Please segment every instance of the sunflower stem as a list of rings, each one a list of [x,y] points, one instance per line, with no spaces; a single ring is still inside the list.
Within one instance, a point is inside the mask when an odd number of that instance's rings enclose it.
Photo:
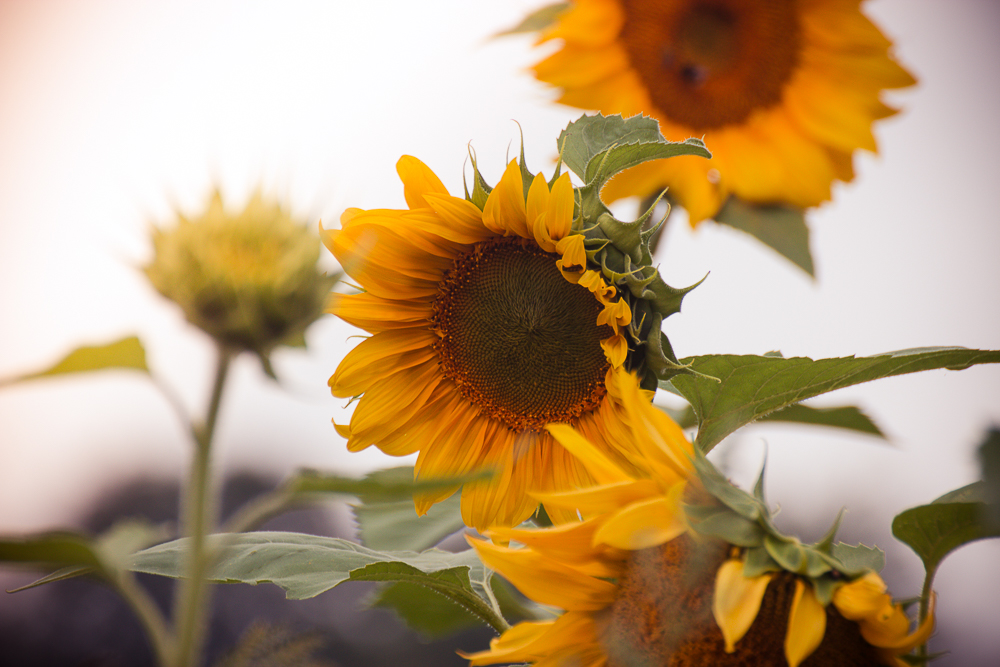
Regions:
[[[234,353],[220,344],[214,382],[204,425],[192,425],[195,449],[183,497],[181,510],[183,533],[189,540],[190,547],[182,579],[179,584],[175,604],[175,621],[178,641],[173,667],[194,667],[199,664],[200,651],[204,640],[209,602],[209,589],[205,580],[212,556],[206,548],[206,537],[215,528],[217,507],[210,471],[211,446],[221,402],[222,393]]]
[[[932,593],[932,585],[936,572],[936,566],[926,570],[924,582],[919,603],[918,622],[918,627],[926,620],[929,610],[930,597]],[[929,657],[929,638],[917,648],[917,657],[923,660],[925,665]]]

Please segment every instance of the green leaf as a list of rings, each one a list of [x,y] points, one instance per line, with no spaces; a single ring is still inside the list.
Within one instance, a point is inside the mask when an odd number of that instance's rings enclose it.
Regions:
[[[409,499],[412,508],[412,496],[418,492],[436,491],[488,478],[491,473],[481,472],[454,478],[428,479],[415,480],[412,465],[373,471],[361,479],[328,474],[313,470],[300,470],[286,484],[286,488],[294,494],[309,494],[318,493],[351,495],[356,496],[367,502],[374,502],[404,499]]]
[[[885,435],[872,420],[857,407],[853,406],[847,406],[824,408],[816,408],[800,404],[794,404],[775,412],[766,415],[759,420],[786,423],[807,424],[845,429],[876,436],[884,439]]]
[[[223,583],[272,583],[282,588],[290,600],[311,598],[349,580],[360,581],[404,582],[426,587],[444,595],[499,631],[506,627],[506,623],[492,605],[485,590],[489,574],[472,550],[450,553],[432,549],[421,553],[376,551],[342,539],[286,532],[256,532],[252,533],[214,535],[209,537],[210,548],[217,550],[217,562],[207,575],[210,580]],[[132,570],[172,577],[180,577],[188,542],[186,537],[134,554]]]
[[[715,216],[716,221],[749,234],[776,251],[807,273],[811,277],[815,277],[814,265],[809,246],[809,232],[802,209],[793,207],[774,205],[754,205],[731,196]]]
[[[983,502],[963,502],[962,498],[976,498],[982,491],[982,486],[970,485],[940,497],[930,504],[909,509],[896,516],[892,523],[893,535],[912,549],[922,560],[929,577],[933,575],[941,561],[952,551],[970,542],[1000,536],[1000,526],[993,525],[988,521],[987,504]]]
[[[352,507],[362,542],[369,547],[380,550],[406,550],[419,551],[433,546],[449,535],[463,528],[464,524],[460,512],[460,496],[456,494],[442,502],[434,504],[423,517],[417,515],[412,500],[358,504]]]
[[[0,538],[0,562],[16,563],[35,568],[60,568],[38,580],[9,592],[24,590],[45,584],[89,574],[96,574],[113,579],[126,569],[128,560],[134,552],[163,538],[163,531],[144,522],[131,520],[118,523],[105,533],[95,539],[84,534],[66,531],[43,533],[38,535]]]
[[[0,381],[0,386],[8,385],[44,377],[109,369],[131,369],[148,373],[149,369],[146,363],[145,351],[138,337],[132,336],[106,345],[96,346],[84,346],[76,349],[54,365],[44,370],[24,375],[8,380]]]
[[[523,21],[516,26],[498,33],[496,37],[531,32],[536,32],[545,29],[554,23],[558,15],[570,7],[570,3],[564,2],[544,6],[528,15]]]
[[[658,121],[640,115],[625,120],[621,115],[606,116],[596,115],[591,116],[583,115],[559,134],[558,147],[566,165],[583,180],[584,184],[598,190],[610,178],[619,172],[647,161],[683,155],[696,155],[710,159],[711,155],[700,140],[692,138],[681,142],[669,142],[660,134]]]
[[[700,420],[696,443],[702,451],[708,452],[724,438],[742,426],[773,412],[818,395],[871,380],[932,369],[961,370],[977,364],[1000,362],[1000,352],[975,350],[957,347],[905,350],[867,357],[849,357],[814,360],[802,357],[786,358],[749,355],[709,355],[682,359],[680,363],[689,364],[692,370],[709,378],[680,374],[670,380],[673,385],[689,402]]]
[[[431,589],[415,584],[401,582],[380,588],[368,604],[374,607],[388,608],[394,610],[407,625],[426,639],[440,638],[477,625],[481,622],[474,614]]]

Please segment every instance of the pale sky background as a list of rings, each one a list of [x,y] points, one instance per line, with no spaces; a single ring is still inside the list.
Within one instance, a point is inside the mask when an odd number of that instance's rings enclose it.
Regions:
[[[331,2],[138,2],[123,0],[0,0],[0,378],[48,365],[74,347],[139,333],[154,369],[199,413],[207,395],[212,356],[207,342],[146,284],[136,268],[149,259],[148,226],[169,221],[174,208],[197,213],[216,183],[234,207],[259,183],[311,224],[335,225],[343,207],[404,207],[394,164],[402,153],[421,157],[457,195],[469,141],[488,180],[495,183],[523,128],[529,167],[550,171],[558,132],[581,111],[552,105],[553,94],[525,71],[542,54],[528,37],[488,39],[543,2],[466,0]],[[1000,233],[996,202],[1000,148],[1000,5],[989,0],[873,0],[865,9],[896,42],[898,59],[921,79],[919,87],[887,97],[905,111],[876,127],[881,156],[856,155],[857,181],[835,189],[834,201],[809,215],[818,279],[814,282],[748,236],[707,223],[695,231],[674,219],[658,259],[666,282],[683,287],[712,272],[665,327],[678,355],[763,352],[828,358],[939,344],[1000,350]],[[891,516],[976,479],[975,449],[988,425],[1000,423],[1000,366],[955,372],[937,371],[850,388],[815,401],[814,405],[859,404],[889,433],[892,442],[773,425],[748,427],[719,450],[735,479],[750,480],[767,445],[770,501],[781,505],[784,525],[810,525],[806,540],[819,538],[841,505],[849,508],[841,535],[885,547],[891,563],[883,575],[900,598],[920,592],[920,562],[890,535]],[[114,479],[141,473],[180,476],[189,452],[181,428],[160,396],[138,375],[113,372],[81,379],[38,382],[0,391],[0,533],[66,526]],[[352,341],[350,327],[326,317],[309,331],[309,351],[277,353],[274,364],[285,386],[269,383],[249,356],[237,362],[218,431],[218,463],[225,468],[252,466],[284,473],[304,465],[353,473],[401,463],[374,450],[349,456],[329,420],[348,421],[343,402],[330,397],[325,382]],[[948,558],[938,575],[939,613],[949,633],[951,656],[938,665],[966,665],[1000,655],[999,542],[973,544]]]

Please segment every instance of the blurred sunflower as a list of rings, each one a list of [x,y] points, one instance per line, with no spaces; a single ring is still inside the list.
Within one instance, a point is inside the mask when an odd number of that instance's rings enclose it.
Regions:
[[[902,608],[891,600],[879,575],[859,562],[878,551],[832,543],[832,533],[817,545],[806,545],[776,532],[761,499],[732,487],[704,459],[697,457],[675,423],[639,396],[634,382],[621,382],[623,404],[640,437],[619,464],[565,425],[548,427],[603,483],[591,488],[541,496],[548,505],[578,506],[591,512],[592,518],[547,529],[493,529],[489,536],[521,543],[526,548],[510,548],[470,538],[482,560],[534,601],[566,610],[553,621],[520,623],[492,641],[490,650],[467,656],[472,666],[525,661],[544,666],[617,667],[644,665],[747,667],[753,666],[906,665],[899,657],[925,641],[933,629],[933,610],[914,633]],[[854,555],[855,567],[844,565]]]
[[[881,90],[911,86],[916,80],[890,57],[891,43],[860,10],[860,0],[574,0],[541,31],[540,41],[561,40],[562,48],[533,67],[538,79],[561,89],[560,102],[575,107],[628,116],[645,113],[660,121],[662,134],[669,137],[701,136],[714,155],[710,163],[689,157],[640,165],[614,178],[603,191],[607,199],[648,194],[669,186],[670,196],[687,209],[692,224],[715,215],[730,195],[755,203],[811,207],[829,199],[832,181],[853,179],[852,152],[856,149],[877,150],[871,124],[896,112],[880,100]]]
[[[540,175],[528,179],[514,160],[480,207],[466,199],[450,196],[440,180],[421,161],[405,155],[397,164],[409,210],[347,210],[340,229],[323,231],[323,241],[364,292],[333,295],[329,311],[372,334],[346,356],[329,381],[335,397],[361,397],[348,426],[337,426],[351,452],[373,445],[396,457],[420,451],[414,471],[417,477],[454,477],[485,468],[496,471],[492,479],[465,484],[461,507],[465,524],[479,528],[520,523],[534,512],[538,503],[529,493],[593,484],[594,477],[543,428],[553,422],[572,423],[601,447],[627,437],[627,428],[616,393],[616,379],[630,352],[624,333],[633,316],[628,303],[598,270],[589,269],[583,235],[571,232],[574,219],[574,190],[567,173],[549,183]],[[418,514],[456,491],[452,489],[418,495],[415,499]],[[575,511],[553,509],[554,520],[577,519]]]

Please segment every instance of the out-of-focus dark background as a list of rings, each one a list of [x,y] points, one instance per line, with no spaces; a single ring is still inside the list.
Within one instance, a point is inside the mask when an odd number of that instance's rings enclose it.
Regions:
[[[139,333],[152,365],[196,414],[208,397],[211,349],[143,280],[136,268],[150,256],[147,227],[170,222],[174,210],[197,211],[217,183],[238,207],[259,183],[304,219],[333,226],[344,207],[400,207],[405,204],[393,167],[401,153],[426,161],[454,194],[471,141],[481,168],[492,183],[521,135],[530,166],[547,169],[556,154],[555,138],[580,111],[551,104],[553,95],[525,71],[547,51],[532,49],[532,37],[492,39],[540,1],[384,0],[363,3],[194,1],[135,3],[127,0],[0,0],[0,379],[47,365],[75,346]],[[857,181],[835,189],[834,201],[810,213],[816,281],[742,234],[707,223],[695,230],[673,220],[657,258],[666,281],[679,286],[708,276],[666,328],[678,354],[760,353],[779,348],[787,356],[870,354],[928,344],[1000,349],[1000,237],[994,194],[1000,172],[1000,5],[991,0],[871,0],[864,9],[896,43],[896,55],[921,80],[916,88],[886,96],[902,113],[875,126],[881,155],[857,154]],[[922,572],[919,562],[889,531],[891,516],[975,480],[975,449],[987,427],[1000,422],[1000,367],[937,371],[838,391],[816,405],[860,404],[890,436],[890,441],[782,426],[750,426],[719,448],[717,458],[738,481],[749,482],[768,447],[769,493],[781,523],[807,539],[819,538],[842,505],[848,508],[841,537],[877,544],[888,552],[885,578],[900,598],[918,594]],[[121,484],[145,476],[167,485],[179,479],[189,456],[184,432],[159,394],[137,375],[106,373],[85,379],[41,381],[0,391],[0,533],[102,525],[94,512],[111,504]],[[346,422],[350,409],[329,396],[325,382],[357,333],[331,317],[308,331],[309,350],[276,354],[280,386],[268,381],[251,358],[235,364],[218,431],[217,461],[222,471],[256,470],[266,481],[305,465],[352,474],[400,463],[373,450],[349,456],[329,421]],[[940,633],[933,646],[952,650],[940,666],[994,665],[1000,655],[1000,543],[976,543],[949,557],[938,574]],[[334,654],[342,664],[414,664],[390,647],[389,629],[366,636],[359,627],[393,628],[402,646],[415,646],[385,611],[359,617],[354,601],[364,592],[348,585],[308,602],[283,602],[276,587],[225,587],[219,609],[236,608],[224,638],[233,638],[247,620],[247,595],[274,602],[275,617],[298,628],[332,628],[330,646],[351,639],[351,652]],[[52,650],[101,631],[127,636],[124,622],[77,610],[108,609],[104,591],[82,580],[0,597],[0,657],[10,637]],[[309,519],[327,534],[350,534],[342,510]],[[2,574],[4,588],[29,580],[27,574]],[[140,501],[118,499],[124,514],[140,512]]]

